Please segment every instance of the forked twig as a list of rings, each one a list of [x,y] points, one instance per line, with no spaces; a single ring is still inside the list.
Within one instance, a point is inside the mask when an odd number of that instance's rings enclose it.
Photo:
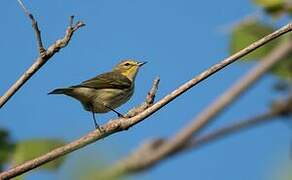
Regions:
[[[43,45],[41,37],[41,33],[38,26],[37,22],[33,16],[24,5],[22,1],[21,0],[17,0],[27,16],[29,17],[32,22],[33,29],[34,29],[37,41],[39,53],[39,57],[37,59],[21,76],[4,94],[3,96],[0,96],[0,109],[4,106],[11,97],[30,79],[48,60],[57,52],[68,44],[74,32],[85,25],[82,21],[78,21],[74,26],[73,24],[73,20],[74,16],[70,16],[70,22],[65,35],[63,38],[58,40],[54,43],[46,50]]]

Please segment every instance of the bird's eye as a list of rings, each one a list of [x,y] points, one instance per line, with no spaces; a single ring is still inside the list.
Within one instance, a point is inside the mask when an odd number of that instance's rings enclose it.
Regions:
[[[130,65],[130,63],[126,63],[123,65],[128,66]]]

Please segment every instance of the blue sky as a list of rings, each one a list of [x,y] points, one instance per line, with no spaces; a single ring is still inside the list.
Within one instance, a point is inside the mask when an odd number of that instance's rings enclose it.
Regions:
[[[110,0],[88,1],[60,1],[56,0],[44,1],[23,1],[38,20],[44,43],[46,47],[64,34],[70,15],[75,15],[77,20],[85,21],[86,26],[77,32],[68,46],[50,60],[7,104],[0,112],[0,126],[9,129],[15,141],[33,138],[60,138],[71,141],[94,129],[90,114],[82,109],[78,102],[65,96],[48,96],[47,92],[57,87],[73,85],[110,69],[122,59],[131,58],[148,62],[138,74],[135,94],[131,101],[119,108],[119,112],[125,112],[132,107],[142,102],[155,77],[160,75],[161,81],[157,98],[161,98],[189,79],[228,55],[229,30],[232,25],[241,19],[260,10],[249,1],[241,0],[210,1],[174,0],[149,0],[145,1],[129,0],[116,1]],[[210,180],[215,179],[234,180],[258,180],[275,179],[276,174],[280,172],[287,161],[291,133],[283,123],[279,122],[244,132],[208,146],[170,159],[161,163],[157,167],[133,177],[133,179],[153,180],[164,179],[195,179]],[[67,179],[71,170],[80,159],[88,159],[99,161],[107,161],[112,162],[124,156],[148,138],[171,136],[193,118],[242,75],[254,65],[235,63],[192,89],[140,124],[128,131],[114,135],[67,156],[68,160],[62,168],[55,173],[32,172],[27,179]],[[0,33],[1,68],[0,75],[0,94],[4,93],[7,89],[37,57],[36,43],[30,22],[16,1],[3,0],[0,7],[1,24]],[[267,106],[276,94],[270,89],[275,81],[274,77],[267,75],[230,108],[222,114],[210,128],[216,127],[235,120],[247,118],[267,110]],[[115,116],[114,112],[98,116],[99,122],[104,123]]]

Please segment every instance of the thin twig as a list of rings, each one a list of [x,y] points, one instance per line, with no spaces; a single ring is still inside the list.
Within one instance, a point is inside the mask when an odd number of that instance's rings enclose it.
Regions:
[[[22,1],[21,0],[17,0],[20,5],[24,11],[26,15],[27,15],[29,19],[30,18],[32,22],[32,26],[35,32],[35,34],[38,46],[39,55],[41,56],[45,56],[46,51],[43,45],[41,37],[41,33],[39,29],[38,24],[34,17],[24,5]]]
[[[211,67],[178,88],[147,109],[135,116],[127,119],[120,118],[113,120],[102,126],[103,130],[102,132],[96,130],[84,136],[79,139],[68,144],[64,146],[57,148],[46,154],[15,167],[0,174],[0,178],[4,179],[11,178],[33,169],[53,160],[83,147],[109,135],[128,129],[136,124],[141,122],[145,119],[176,98],[197,84],[235,61],[267,43],[276,38],[292,30],[292,22],[274,32],[253,43],[240,51],[216,64]]]
[[[153,85],[150,91],[149,91],[147,96],[145,102],[144,102],[139,106],[130,110],[125,116],[125,117],[129,118],[133,117],[142,112],[148,108],[153,105],[157,90],[158,90],[158,86],[160,81],[160,78],[158,77],[154,80]]]
[[[33,28],[35,31],[36,36],[38,44],[39,52],[39,56],[35,62],[35,63],[31,65],[17,81],[7,90],[3,96],[0,96],[0,110],[12,96],[35,74],[53,55],[68,44],[72,37],[73,33],[81,27],[85,25],[83,22],[79,21],[74,25],[72,25],[73,20],[73,16],[71,16],[70,21],[70,26],[67,28],[65,36],[61,39],[58,40],[54,43],[46,50],[45,49],[42,44],[41,36],[40,31],[36,22],[33,16],[25,7],[21,0],[17,0],[23,9],[26,15],[30,18],[32,22]]]

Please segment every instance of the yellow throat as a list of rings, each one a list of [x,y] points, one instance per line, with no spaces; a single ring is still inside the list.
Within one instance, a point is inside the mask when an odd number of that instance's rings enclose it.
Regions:
[[[146,63],[147,62],[140,62],[133,60],[124,60],[114,67],[113,71],[116,71],[127,77],[129,80],[134,81],[136,76],[138,72],[140,67]]]

